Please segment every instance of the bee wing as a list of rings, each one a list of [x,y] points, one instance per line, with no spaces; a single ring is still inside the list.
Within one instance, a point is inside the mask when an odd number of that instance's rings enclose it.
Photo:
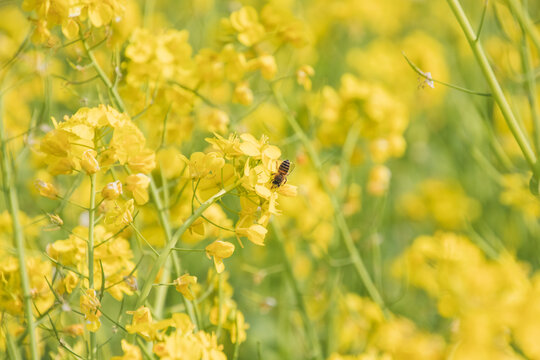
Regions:
[[[295,168],[295,163],[291,163],[290,166],[289,171],[287,175],[288,176],[292,173]]]

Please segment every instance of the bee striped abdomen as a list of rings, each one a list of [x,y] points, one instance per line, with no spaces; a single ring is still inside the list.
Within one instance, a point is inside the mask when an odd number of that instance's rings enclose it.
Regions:
[[[290,161],[288,160],[284,160],[280,165],[278,171],[281,175],[287,175],[289,171],[290,167]]]

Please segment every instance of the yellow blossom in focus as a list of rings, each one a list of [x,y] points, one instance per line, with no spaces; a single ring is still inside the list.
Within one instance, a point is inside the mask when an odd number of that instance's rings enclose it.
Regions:
[[[235,247],[232,243],[219,240],[216,240],[205,248],[206,254],[209,259],[213,257],[215,267],[217,272],[221,274],[225,268],[223,261],[223,259],[230,257],[234,252]]]
[[[219,175],[221,170],[225,164],[225,160],[223,158],[219,153],[215,152],[211,152],[206,154],[200,152],[196,152],[191,155],[189,161],[184,155],[180,155],[181,159],[185,162],[188,168],[189,174],[187,174],[190,178],[194,178],[215,177]]]
[[[130,199],[121,205],[115,202],[112,206],[110,210],[107,211],[105,215],[104,222],[109,228],[116,231],[126,226],[127,226],[133,222],[134,200]]]

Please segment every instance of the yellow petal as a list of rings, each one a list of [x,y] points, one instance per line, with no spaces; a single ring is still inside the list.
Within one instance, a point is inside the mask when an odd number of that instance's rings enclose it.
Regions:
[[[79,27],[77,23],[77,22],[72,19],[68,19],[62,26],[62,33],[69,39],[73,39],[78,35],[79,31]]]
[[[297,196],[298,188],[298,187],[293,185],[287,184],[285,184],[278,188],[278,193],[285,196],[292,197],[293,197]]]
[[[222,273],[224,271],[225,267],[222,259],[220,258],[214,257],[214,262],[217,274],[218,273]]]
[[[275,146],[271,145],[269,145],[265,147],[262,153],[263,153],[263,155],[271,159],[275,160],[280,158],[281,154],[281,152],[279,148]]]
[[[270,189],[262,185],[255,185],[255,190],[258,195],[266,199],[269,199],[272,193]]]
[[[257,145],[253,143],[249,142],[244,142],[239,146],[240,148],[241,152],[248,156],[256,157],[261,155],[261,154]]]
[[[100,27],[111,22],[113,14],[113,9],[107,4],[98,2],[95,6],[91,7],[89,11],[89,17],[92,24],[96,27]]]

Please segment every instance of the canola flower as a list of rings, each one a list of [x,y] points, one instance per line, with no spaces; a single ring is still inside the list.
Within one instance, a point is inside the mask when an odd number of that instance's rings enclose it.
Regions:
[[[537,75],[540,35],[534,19],[538,4],[513,0],[472,4],[453,0],[398,4],[390,0],[288,1],[219,2],[208,0],[190,2],[121,0],[29,0],[0,5],[0,157],[4,206],[0,211],[0,355],[7,358],[96,359],[314,359],[318,360],[417,359],[538,359],[538,309],[538,167],[540,123]],[[284,158],[297,167],[279,187],[273,183]]]

